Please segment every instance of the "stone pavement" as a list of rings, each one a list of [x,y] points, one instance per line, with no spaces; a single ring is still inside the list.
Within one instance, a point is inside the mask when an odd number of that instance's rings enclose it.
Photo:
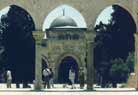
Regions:
[[[79,89],[77,84],[76,86],[76,89],[70,89],[70,86],[69,86],[66,88],[62,88],[62,85],[55,85],[55,88],[49,89],[43,89],[40,91],[34,91],[33,88],[22,88],[16,89],[14,84],[12,84],[12,87],[14,88],[11,88],[7,89],[5,84],[0,84],[0,95],[138,95],[138,91],[135,90],[135,88],[94,88],[94,91],[88,91],[87,92],[86,87],[85,85],[85,89]]]
[[[21,92],[15,91],[9,91],[11,92],[6,91],[4,92],[3,90],[1,93],[0,91],[0,95],[138,95],[138,92],[134,91],[90,91],[92,92],[88,91],[90,92],[86,91],[81,91],[83,92],[77,91],[73,92],[65,91],[58,91],[60,92],[54,91],[49,91],[45,92],[47,91],[43,92],[45,91],[40,92],[28,91],[24,92],[26,91],[19,91]]]

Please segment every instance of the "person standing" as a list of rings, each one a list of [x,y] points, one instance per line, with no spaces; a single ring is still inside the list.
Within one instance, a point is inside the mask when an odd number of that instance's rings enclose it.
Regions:
[[[74,86],[75,76],[75,71],[71,66],[71,69],[69,71],[69,80],[71,81],[72,89],[76,87]]]
[[[7,75],[6,73],[7,79],[6,77],[7,81],[7,88],[11,88],[12,79],[12,75],[10,70],[7,70]]]
[[[50,80],[49,76],[51,73],[49,69],[50,68],[45,68],[43,71],[44,83],[44,88],[47,88],[45,87],[50,88],[49,80]]]
[[[84,74],[85,76],[83,67],[81,67],[79,73],[79,79],[80,85],[80,89],[83,89],[84,88],[85,78]]]

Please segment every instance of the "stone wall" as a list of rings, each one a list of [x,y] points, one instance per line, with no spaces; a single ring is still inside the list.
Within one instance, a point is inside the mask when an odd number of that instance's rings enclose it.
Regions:
[[[103,9],[104,9],[108,6],[109,6],[113,4],[117,4],[121,6],[130,12],[134,18],[136,22],[137,21],[136,18],[138,11],[138,6],[137,8],[138,2],[137,0],[0,0],[0,9],[2,9],[9,5],[14,4],[19,6],[23,8],[28,11],[34,20],[34,21],[36,25],[36,29],[38,30],[42,30],[42,26],[45,18],[53,9],[63,4],[65,4],[73,7],[81,13],[84,17],[86,21],[88,28],[91,24],[92,27],[94,25],[97,17]]]

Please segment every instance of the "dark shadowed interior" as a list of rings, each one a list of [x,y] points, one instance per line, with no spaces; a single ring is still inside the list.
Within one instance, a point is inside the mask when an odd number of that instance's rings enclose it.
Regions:
[[[66,57],[61,61],[58,72],[58,82],[61,83],[70,83],[69,78],[69,71],[71,67],[75,70],[75,82],[77,82],[78,78],[78,65],[76,61],[73,57],[69,56]]]
[[[36,30],[35,29],[35,25],[32,17],[28,14],[29,13],[20,7],[15,5],[11,5],[10,8],[10,9],[7,14],[2,16],[1,21],[1,26],[3,25],[5,28],[0,27],[4,33],[0,34],[1,38],[2,38],[0,43],[2,43],[1,46],[2,47],[4,48],[4,52],[0,54],[0,56],[4,56],[2,60],[6,60],[1,64],[1,68],[5,68],[5,70],[10,69],[12,73],[13,78],[13,82],[31,82],[34,80],[35,66],[35,41],[32,35],[32,31]]]

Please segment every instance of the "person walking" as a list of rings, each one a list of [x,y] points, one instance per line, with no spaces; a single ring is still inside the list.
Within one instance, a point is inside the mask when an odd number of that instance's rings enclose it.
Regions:
[[[85,76],[83,67],[81,67],[79,73],[79,79],[80,85],[80,89],[83,89],[84,88],[85,78],[84,74]]]
[[[75,71],[71,66],[71,69],[69,71],[69,80],[71,81],[72,89],[76,88],[75,87],[74,85],[75,77]]]
[[[50,68],[45,68],[43,71],[44,83],[44,88],[50,88],[49,80],[50,80],[49,76],[51,73],[49,69]]]
[[[6,76],[7,76],[6,80],[7,78],[7,88],[11,88],[12,79],[12,75],[10,70],[7,70]]]

